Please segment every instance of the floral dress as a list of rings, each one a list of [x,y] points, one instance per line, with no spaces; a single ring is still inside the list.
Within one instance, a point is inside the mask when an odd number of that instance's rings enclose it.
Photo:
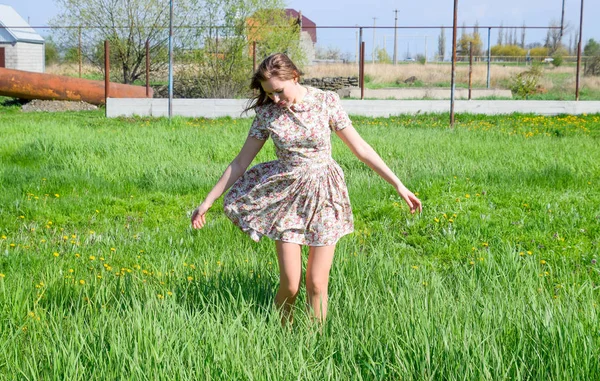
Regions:
[[[340,130],[351,125],[350,119],[342,108],[337,94],[307,87],[308,91],[300,103],[285,108],[271,102],[255,109],[256,115],[248,135],[261,140],[273,139],[276,149],[277,160],[262,163],[253,167],[237,180],[224,198],[224,209],[227,216],[254,240],[258,241],[263,235],[275,240],[313,246],[333,245],[343,236],[353,231],[353,221],[350,203],[342,169],[331,157],[331,130]]]

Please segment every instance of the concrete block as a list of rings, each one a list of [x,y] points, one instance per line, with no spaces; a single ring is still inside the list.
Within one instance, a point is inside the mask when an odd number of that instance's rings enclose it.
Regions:
[[[600,113],[600,101],[545,101],[475,100],[456,100],[455,105],[455,112],[492,115],[518,113],[529,113],[541,115]],[[342,105],[349,115],[376,117],[386,117],[403,114],[438,113],[446,113],[450,111],[450,100],[341,100]],[[255,112],[241,113],[247,105],[247,100],[227,99],[173,99],[173,116],[214,118],[228,116],[232,118],[253,117]],[[168,117],[168,99],[126,99],[109,98],[106,107],[107,117],[130,116],[136,115],[141,116]]]

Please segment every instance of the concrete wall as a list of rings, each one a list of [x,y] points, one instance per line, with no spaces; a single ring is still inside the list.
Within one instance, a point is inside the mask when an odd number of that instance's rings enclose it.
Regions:
[[[8,43],[4,44],[0,45],[1,46],[5,48],[5,68],[12,69],[16,69],[18,64],[17,51],[17,49],[15,45]]]
[[[36,44],[21,42],[15,44],[14,54],[16,55],[16,67],[13,69],[43,73],[45,70],[45,59],[44,44]]]
[[[492,115],[496,114],[529,113],[541,115],[574,114],[589,114],[600,113],[600,101],[504,101],[473,101],[455,101],[455,112]],[[449,112],[450,101],[388,100],[342,100],[342,104],[348,114],[373,117],[386,117],[402,114],[435,113]],[[227,116],[234,118],[239,118],[243,109],[247,104],[247,100],[223,99],[173,99],[173,116],[213,118]],[[107,117],[131,116],[135,115],[160,117],[168,115],[168,99],[125,99],[109,98],[106,107],[106,113]],[[253,116],[255,113],[249,112],[246,116]]]
[[[382,89],[365,89],[365,98],[388,99],[417,99],[421,100],[426,99],[450,99],[452,90],[443,88],[384,88]],[[491,97],[513,98],[510,90],[502,89],[472,89],[472,99]],[[359,87],[345,88],[336,91],[343,98],[361,98],[361,91]],[[455,90],[455,99],[468,99],[468,89],[461,88]]]
[[[304,52],[306,59],[306,64],[311,65],[315,59],[316,55],[315,54],[315,49],[314,44],[309,33],[305,31],[302,31],[300,37],[300,47]]]

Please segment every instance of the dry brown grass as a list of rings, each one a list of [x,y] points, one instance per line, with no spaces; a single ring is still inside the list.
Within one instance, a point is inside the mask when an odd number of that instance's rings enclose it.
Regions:
[[[46,68],[46,73],[60,75],[76,77],[79,75],[79,65],[76,63],[66,63],[62,64],[58,64],[48,65]],[[84,64],[81,71],[83,76],[91,76],[102,75],[102,71],[96,66]]]
[[[370,77],[372,83],[377,84],[394,83],[414,76],[426,86],[438,86],[442,84],[450,84],[451,78],[451,65],[430,63],[426,65],[415,63],[397,65],[389,64],[365,64],[365,74]],[[358,64],[326,64],[309,66],[305,67],[305,77],[314,77],[358,76]],[[490,80],[492,87],[498,87],[519,73],[529,69],[524,66],[503,66],[495,64],[491,65]],[[570,73],[573,77],[564,81],[562,85],[575,88],[575,67],[561,67],[555,68],[550,66],[543,69],[545,75],[539,84],[548,90],[555,86],[551,75]],[[477,87],[485,86],[487,82],[487,65],[480,63],[473,66],[473,84]],[[456,83],[468,83],[469,68],[465,65],[458,65],[456,71]],[[582,77],[581,85],[594,89],[600,89],[600,77]]]

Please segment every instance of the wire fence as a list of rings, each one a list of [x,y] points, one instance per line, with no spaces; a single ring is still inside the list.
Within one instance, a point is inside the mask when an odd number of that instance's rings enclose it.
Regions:
[[[257,65],[262,59],[276,51],[284,51],[300,61],[308,74],[317,73],[322,76],[359,76],[359,50],[361,42],[365,44],[364,63],[400,66],[413,63],[440,65],[450,64],[450,36],[443,37],[449,27],[379,27],[339,26],[307,27],[291,24],[279,28],[271,25],[248,27],[242,30],[221,25],[179,26],[173,30],[173,64],[175,97],[239,97],[247,94],[248,81]],[[166,27],[159,27],[149,32],[147,28],[119,27],[115,37],[110,42],[110,82],[141,84],[148,82],[155,90],[155,96],[166,96],[169,79],[169,60],[168,53],[169,31]],[[45,71],[58,74],[103,80],[105,62],[101,27],[71,26],[31,27],[44,38]],[[517,30],[549,30],[553,27],[504,27],[505,31],[512,31],[510,39],[522,54],[516,55],[492,55],[491,30],[496,27],[482,26],[478,27],[461,27],[462,31],[482,31],[477,53],[473,58],[473,65],[496,65],[522,67],[536,63],[551,66],[554,60],[549,54],[533,55],[530,50],[544,51],[536,44],[526,45],[523,31],[520,42],[517,41]],[[568,54],[573,52],[572,45],[562,49],[561,64],[568,66],[577,63],[577,56]],[[459,65],[469,63],[469,56],[460,50],[456,60]],[[316,66],[323,66],[337,64],[340,72],[312,69]],[[488,68],[486,87],[496,81]],[[287,35],[274,42],[269,39],[285,30]],[[146,72],[146,59],[150,63]]]

